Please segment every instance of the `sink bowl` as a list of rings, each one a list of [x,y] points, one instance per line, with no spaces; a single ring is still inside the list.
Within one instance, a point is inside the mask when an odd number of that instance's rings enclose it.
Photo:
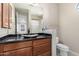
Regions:
[[[37,34],[30,34],[26,35],[21,35],[24,37],[32,38],[33,37],[37,37],[39,35]]]

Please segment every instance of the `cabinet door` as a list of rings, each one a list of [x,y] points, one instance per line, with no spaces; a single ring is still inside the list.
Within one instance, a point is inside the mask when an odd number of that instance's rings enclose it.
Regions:
[[[2,4],[0,2],[0,29],[2,26]]]
[[[37,40],[33,41],[33,55],[36,56],[41,56],[39,55],[43,56],[47,56],[51,55],[51,44],[50,39],[39,39],[41,40]]]
[[[27,47],[31,47],[32,45],[32,41],[28,41],[26,42],[20,42],[7,44],[4,44],[4,49],[5,53],[6,51],[10,51],[18,49]]]
[[[47,44],[43,44],[38,46],[33,47],[33,54],[34,56],[39,55],[43,56],[42,55],[44,54],[49,55],[45,53],[49,51],[50,51],[50,44],[49,43],[45,43]],[[50,54],[50,53],[49,52],[49,54]]]
[[[30,47],[26,48],[20,49],[16,51],[17,56],[32,56],[32,47]]]
[[[3,28],[9,28],[10,26],[10,18],[9,14],[11,13],[11,9],[9,4],[7,3],[3,3]]]
[[[8,3],[3,3],[3,26],[4,28],[8,28],[8,20],[9,22],[8,14],[9,16],[8,11]]]

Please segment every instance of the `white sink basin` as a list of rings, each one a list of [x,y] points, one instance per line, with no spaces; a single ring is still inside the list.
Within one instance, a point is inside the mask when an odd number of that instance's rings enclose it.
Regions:
[[[37,34],[30,34],[26,35],[21,35],[24,37],[37,37],[39,35]]]

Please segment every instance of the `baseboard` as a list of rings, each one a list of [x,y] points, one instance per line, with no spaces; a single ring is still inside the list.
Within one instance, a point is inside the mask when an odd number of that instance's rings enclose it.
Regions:
[[[75,52],[71,50],[70,50],[68,55],[71,56],[79,56],[79,53]]]

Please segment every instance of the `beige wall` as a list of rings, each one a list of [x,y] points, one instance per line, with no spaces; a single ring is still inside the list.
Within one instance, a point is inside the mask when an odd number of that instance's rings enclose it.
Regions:
[[[77,11],[76,7],[75,9],[76,4],[70,4],[72,3],[67,4],[63,3],[65,4],[52,4],[49,3],[45,4],[41,4],[41,5],[44,9],[44,16],[43,21],[45,24],[46,25],[50,28],[54,29],[52,28],[54,28],[58,29],[59,27],[59,33],[60,41],[69,46],[71,50],[77,53],[79,53],[79,45],[78,47],[79,43],[79,11]]]
[[[65,44],[69,46],[72,51],[79,53],[79,11],[77,11],[77,9],[75,7],[76,4],[70,4],[72,3],[68,4],[58,4],[60,5],[59,8],[60,11],[59,16],[59,22],[60,28],[59,26],[60,30],[60,34],[59,32],[60,38],[60,40]]]
[[[40,4],[43,9],[43,13],[44,17],[43,15],[43,21],[45,25],[49,28],[53,29],[57,29],[58,27],[58,5],[53,3],[44,3]]]

